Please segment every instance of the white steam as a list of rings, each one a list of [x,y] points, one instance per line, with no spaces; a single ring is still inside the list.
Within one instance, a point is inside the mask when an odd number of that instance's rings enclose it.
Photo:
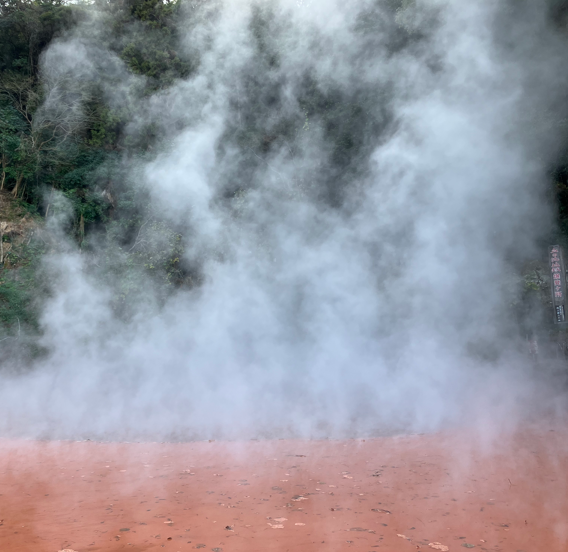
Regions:
[[[551,64],[544,69],[538,55],[515,49],[502,34],[495,2],[403,2],[394,16],[379,2],[272,2],[259,8],[270,25],[261,54],[251,22],[257,8],[245,0],[188,8],[184,49],[200,53],[199,69],[187,79],[141,102],[134,128],[151,121],[168,133],[168,147],[139,169],[139,186],[147,187],[155,213],[183,230],[186,262],[201,269],[202,283],[190,290],[176,292],[156,314],[141,310],[129,323],[119,321],[86,256],[71,252],[49,260],[58,285],[42,316],[43,342],[52,353],[26,376],[4,377],[0,390],[0,431],[4,434],[138,438],[279,435],[350,435],[399,430],[425,431],[460,422],[496,401],[511,414],[517,399],[530,396],[532,385],[522,366],[514,325],[506,304],[515,287],[510,264],[533,253],[551,218],[543,199],[548,146],[537,124],[559,86],[557,37],[545,27],[544,6],[509,24],[530,28],[534,48]],[[94,45],[96,30],[79,28],[74,35],[51,46],[44,58],[44,73],[56,83],[68,78],[96,80],[117,106],[133,85],[121,61]],[[327,125],[299,100],[308,75],[324,94],[333,93],[368,110],[357,132],[361,153],[347,171],[337,167]],[[293,137],[275,143],[262,158],[233,138],[247,125],[247,118],[261,120],[266,136],[276,135],[280,119],[295,121]],[[62,97],[48,96],[46,112]],[[270,104],[271,89],[277,90],[278,103]],[[491,361],[483,358],[488,348],[496,352]],[[279,58],[274,65],[265,60],[270,54]]]

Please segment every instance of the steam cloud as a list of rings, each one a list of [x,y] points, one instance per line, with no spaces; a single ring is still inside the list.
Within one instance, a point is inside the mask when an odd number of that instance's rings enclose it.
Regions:
[[[489,406],[513,413],[517,400],[529,397],[535,388],[519,354],[518,327],[507,306],[516,291],[514,264],[534,255],[553,218],[544,198],[547,165],[557,136],[545,119],[567,74],[560,55],[566,44],[548,27],[545,3],[533,2],[508,13],[506,3],[441,1],[393,2],[278,1],[262,3],[234,1],[187,4],[182,50],[200,59],[190,77],[141,101],[129,132],[154,124],[163,137],[162,149],[145,161],[124,161],[127,177],[148,190],[152,211],[182,233],[185,249],[184,263],[198,274],[199,285],[175,293],[162,305],[149,280],[139,311],[125,321],[114,311],[93,259],[105,245],[94,245],[95,253],[81,255],[71,247],[49,261],[48,270],[57,276],[57,286],[42,315],[43,343],[51,354],[26,375],[4,375],[0,386],[0,433],[36,436],[150,438],[361,435],[396,430],[427,431],[461,421]],[[42,114],[60,117],[68,82],[98,82],[111,106],[121,106],[143,79],[129,74],[119,59],[96,43],[103,21],[92,21],[50,46],[42,61],[48,93]],[[249,133],[266,138],[264,154],[249,145]],[[69,126],[81,120],[80,107],[68,110]]]

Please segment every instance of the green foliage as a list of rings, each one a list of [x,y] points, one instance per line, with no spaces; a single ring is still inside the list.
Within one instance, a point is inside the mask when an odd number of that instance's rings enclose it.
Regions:
[[[107,107],[99,104],[97,116],[91,126],[90,131],[91,137],[86,142],[88,146],[95,148],[100,148],[109,149],[113,148],[116,143],[122,121],[122,117],[119,114]]]
[[[170,1],[154,0],[131,0],[124,10],[114,14],[113,36],[108,38],[110,47],[122,58],[133,73],[147,77],[147,93],[169,86],[177,79],[187,77],[192,69],[192,63],[187,59],[182,59],[177,51],[178,32],[177,19],[180,14],[181,4],[179,0]]]
[[[10,264],[17,267],[13,270],[0,269],[0,334],[14,335],[23,329],[29,332],[38,332],[38,301],[37,292],[43,287],[39,281],[38,263],[44,251],[44,246],[36,242],[12,249],[5,256],[5,266]]]
[[[13,70],[35,76],[37,71],[39,56],[41,52],[51,41],[55,37],[71,26],[73,19],[73,7],[67,4],[62,0],[0,0],[0,55],[0,71]]]

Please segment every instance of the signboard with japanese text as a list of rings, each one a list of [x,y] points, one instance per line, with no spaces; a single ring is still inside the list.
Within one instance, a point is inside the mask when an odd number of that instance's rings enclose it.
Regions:
[[[549,247],[549,257],[551,276],[552,297],[554,320],[555,323],[561,323],[566,322],[566,280],[562,253],[561,249],[557,244]]]

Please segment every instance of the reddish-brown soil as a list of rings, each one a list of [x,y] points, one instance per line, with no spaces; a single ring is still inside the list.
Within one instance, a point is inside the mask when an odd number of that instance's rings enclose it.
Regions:
[[[454,552],[465,549],[520,552],[566,552],[568,548],[568,432],[541,427],[483,440],[478,432],[341,441],[196,442],[184,444],[0,441],[0,551],[5,552],[108,551],[185,550],[262,552],[275,551],[391,551],[434,550],[429,543],[440,543]]]

